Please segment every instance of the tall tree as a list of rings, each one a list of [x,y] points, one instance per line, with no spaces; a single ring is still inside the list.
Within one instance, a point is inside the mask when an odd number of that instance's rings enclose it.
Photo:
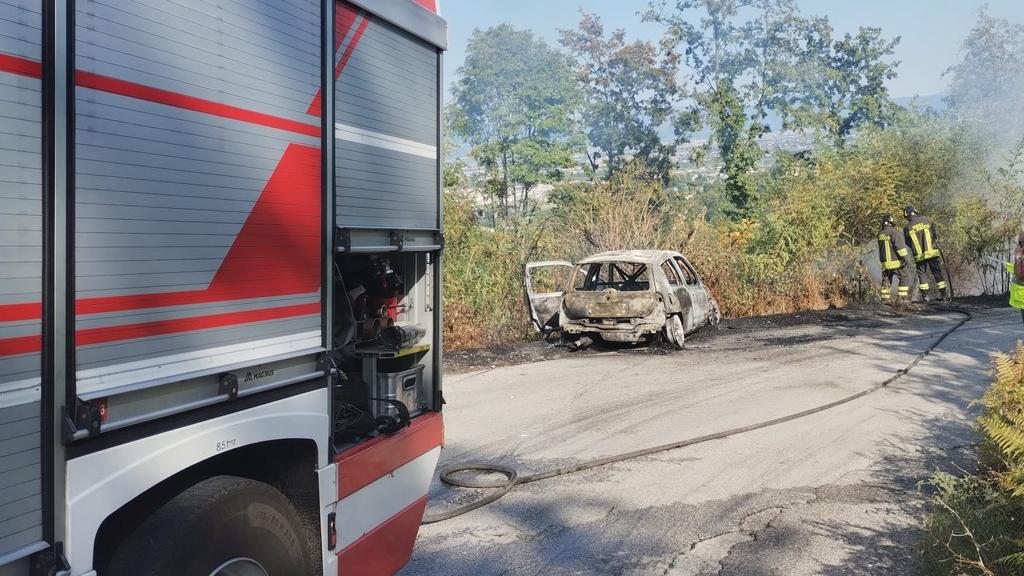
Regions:
[[[524,212],[528,209],[531,191],[539,184],[559,180],[566,169],[575,166],[574,156],[582,147],[575,126],[574,117],[580,105],[581,97],[568,59],[529,31],[517,30],[507,23],[485,30],[475,30],[468,44],[465,62],[459,69],[452,89],[451,128],[454,134],[472,146],[471,156],[487,171],[486,189],[493,193],[499,205],[497,211],[506,218],[517,208]]]
[[[833,38],[834,32],[827,18],[815,17],[803,22],[795,64],[787,74],[779,109],[787,127],[822,130],[840,147],[856,129],[866,126],[883,127],[892,123],[896,118],[898,107],[891,98],[885,82],[896,77],[899,62],[891,59],[901,38],[886,39],[879,28],[861,27],[855,35],[847,33],[842,38]]]
[[[946,71],[951,81],[947,101],[954,115],[979,128],[1001,148],[1010,148],[1024,133],[1024,63],[1024,26],[993,17],[983,8],[979,13],[977,22],[962,46],[963,60]]]
[[[690,107],[680,115],[686,123],[696,128],[707,126],[712,134],[702,152],[717,150],[721,157],[727,195],[734,206],[734,215],[740,217],[747,213],[754,200],[754,192],[747,176],[763,155],[759,139],[770,130],[767,120],[769,111],[778,107],[780,87],[792,60],[792,52],[800,21],[793,0],[654,0],[644,19],[662,23],[666,28],[663,47],[674,52],[693,78],[692,88],[687,95]]]
[[[599,16],[581,10],[581,21],[576,29],[560,30],[561,42],[573,56],[577,78],[583,89],[585,98],[582,117],[590,145],[598,151],[588,154],[590,169],[597,173],[602,155],[606,167],[605,178],[609,179],[631,161],[641,161],[649,173],[667,179],[678,142],[684,141],[688,131],[687,125],[677,122],[674,141],[663,143],[660,131],[672,118],[674,102],[678,94],[678,58],[647,41],[627,42],[625,32],[619,29],[607,34]]]

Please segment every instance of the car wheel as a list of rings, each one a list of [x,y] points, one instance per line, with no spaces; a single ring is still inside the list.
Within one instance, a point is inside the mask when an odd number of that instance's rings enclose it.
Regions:
[[[708,323],[709,326],[716,327],[720,324],[722,319],[721,314],[720,308],[717,302],[714,298],[710,298],[710,311]]]
[[[677,349],[683,349],[685,344],[685,330],[681,319],[679,315],[674,314],[667,317],[664,330],[666,340]]]

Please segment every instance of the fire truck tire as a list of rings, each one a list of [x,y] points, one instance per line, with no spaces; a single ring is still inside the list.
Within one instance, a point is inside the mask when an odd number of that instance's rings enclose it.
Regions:
[[[168,576],[302,575],[319,573],[318,564],[307,548],[302,523],[296,510],[283,494],[267,484],[239,477],[217,476],[201,482],[175,497],[141,523],[113,554],[108,574],[115,576],[141,575]]]

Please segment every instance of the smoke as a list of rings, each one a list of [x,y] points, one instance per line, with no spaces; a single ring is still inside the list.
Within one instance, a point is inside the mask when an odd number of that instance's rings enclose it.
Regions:
[[[1024,25],[1016,24],[1004,19],[994,18],[983,7],[979,12],[976,24],[964,42],[961,50],[962,60],[947,70],[946,74],[951,80],[949,93],[946,99],[949,106],[949,113],[972,133],[990,169],[1006,163],[1007,156],[1015,151],[1024,137]]]

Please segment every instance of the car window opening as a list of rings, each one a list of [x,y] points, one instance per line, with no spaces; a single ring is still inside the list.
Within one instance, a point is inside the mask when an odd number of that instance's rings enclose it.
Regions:
[[[574,287],[575,291],[601,291],[605,290],[630,291],[649,291],[651,285],[646,264],[630,262],[600,262],[580,265],[576,270]]]

